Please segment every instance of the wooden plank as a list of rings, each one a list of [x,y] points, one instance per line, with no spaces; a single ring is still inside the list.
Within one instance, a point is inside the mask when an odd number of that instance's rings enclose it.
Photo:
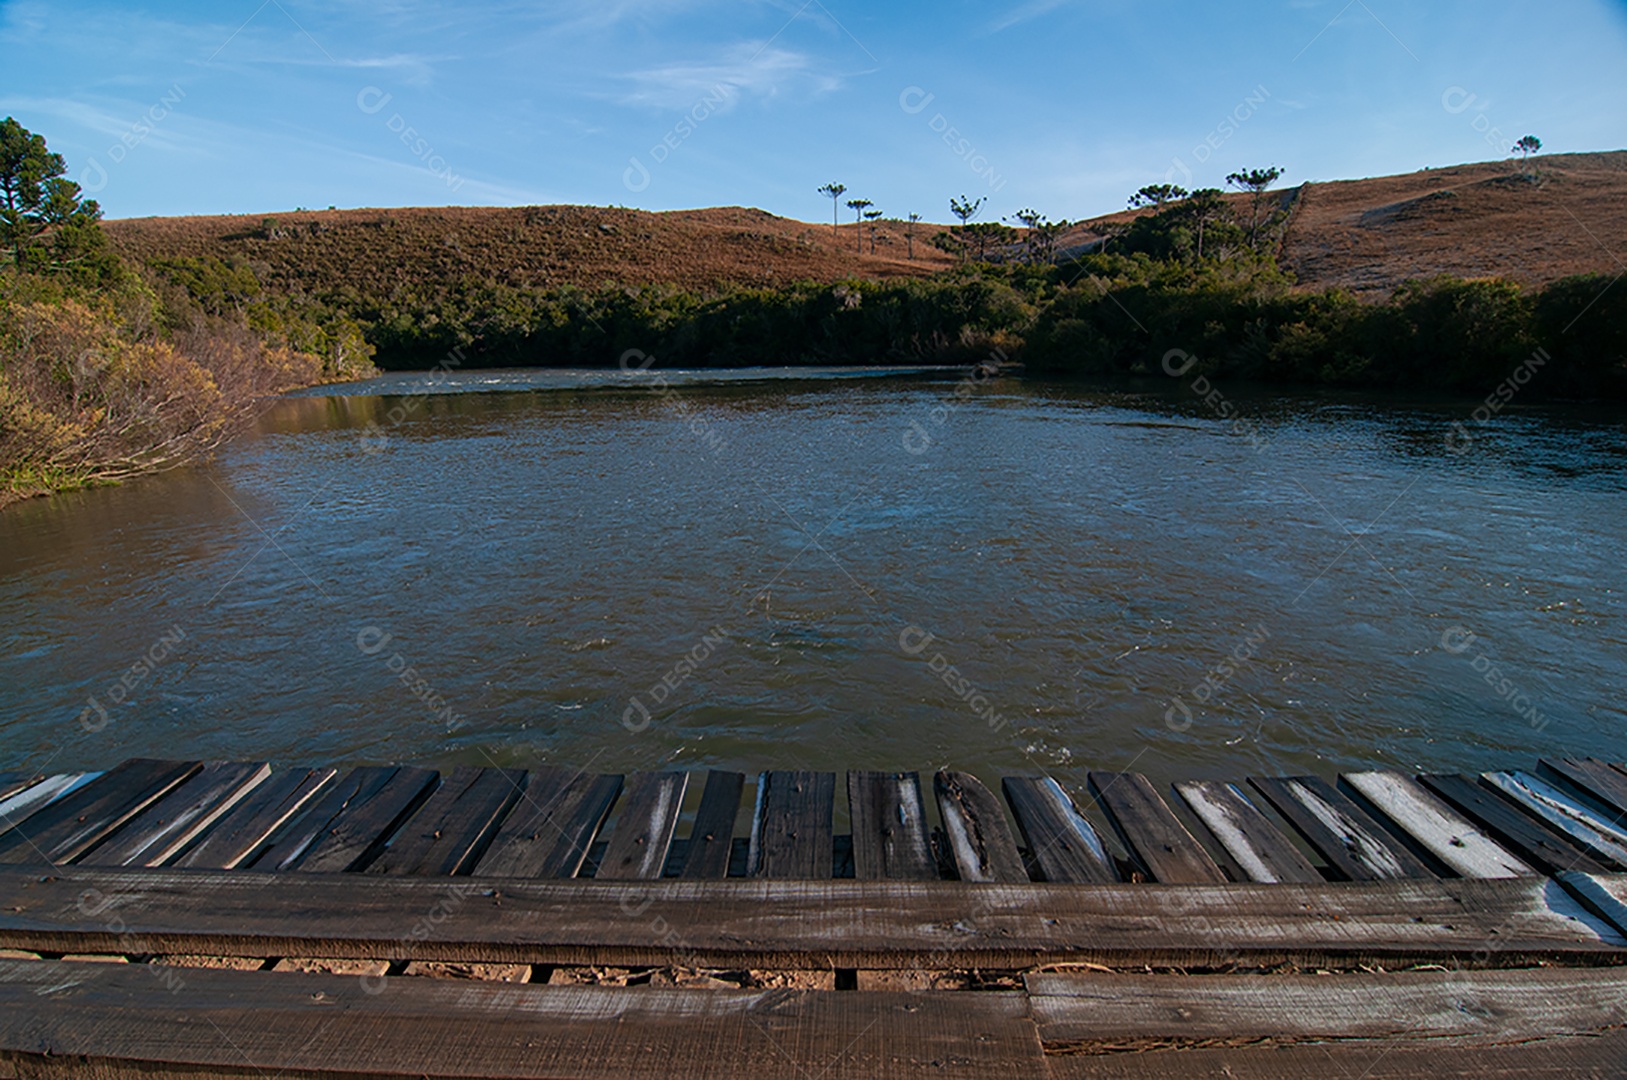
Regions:
[[[1264,883],[1319,883],[1325,880],[1322,874],[1299,850],[1235,785],[1226,782],[1193,780],[1175,783],[1174,788],[1249,880]]]
[[[297,867],[314,845],[323,839],[331,826],[349,807],[363,805],[386,787],[399,769],[395,766],[357,767],[328,786],[302,817],[280,830],[253,862],[242,864],[263,871],[285,871]]]
[[[1450,1039],[1466,1042],[1504,1043],[1572,1035],[1597,1035],[1627,1021],[1627,970],[1609,969],[1547,969],[1297,975],[1213,975],[1185,979],[1159,975],[1075,973],[1032,973],[1024,976],[1042,1041],[1051,1053],[1086,1044],[1121,1044],[1136,1040],[1173,1039],[1189,1043],[1216,1040]]]
[[[1097,832],[1055,780],[1050,778],[1005,777],[1001,784],[1028,846],[1047,881],[1109,883],[1119,880],[1111,856]]]
[[[642,772],[629,775],[616,825],[595,877],[616,880],[644,880],[661,878],[688,783],[688,773],[679,772]]]
[[[44,779],[42,775],[31,770],[0,771],[0,803],[12,795]]]
[[[101,776],[98,772],[55,774],[23,789],[0,801],[0,836],[24,821],[33,813]]]
[[[533,770],[525,795],[504,821],[488,852],[476,863],[475,876],[569,878],[578,872],[622,787],[621,775],[599,775],[556,769]]]
[[[1489,947],[1500,966],[1564,959],[1595,964],[1627,961],[1627,939],[1547,878],[1409,880],[1374,883],[1171,886],[856,881],[682,880],[638,881],[483,879],[82,867],[70,865],[42,874],[35,867],[0,867],[0,947],[45,952],[380,958],[470,962],[795,969],[1015,969],[1068,961],[1135,966],[1400,965],[1411,962],[1484,965]]]
[[[197,843],[173,862],[176,866],[212,869],[232,869],[251,861],[263,844],[325,791],[337,775],[337,769],[325,767],[316,769],[292,769],[276,773],[256,788]]]
[[[820,880],[830,878],[833,871],[833,848],[832,825],[835,773],[797,771],[771,771],[760,773],[751,833],[749,864],[752,876],[767,878]]]
[[[1591,856],[1563,834],[1547,828],[1537,819],[1520,811],[1515,805],[1481,786],[1470,776],[1459,774],[1425,774],[1418,777],[1420,783],[1467,815],[1486,830],[1495,839],[1528,863],[1549,874],[1567,870],[1608,873],[1612,868]]]
[[[25,823],[0,836],[0,863],[50,862],[59,864],[79,857],[198,769],[201,763],[132,759],[108,771],[97,780],[67,794],[32,814]]]
[[[1582,873],[1574,871],[1560,871],[1554,876],[1567,891],[1579,901],[1585,909],[1608,922],[1623,934],[1627,936],[1627,875]]]
[[[1515,771],[1482,773],[1482,781],[1518,804],[1528,812],[1578,842],[1613,869],[1627,869],[1627,831],[1614,825],[1581,801],[1558,787],[1530,774]]]
[[[455,769],[416,813],[402,825],[387,849],[367,865],[368,873],[443,876],[469,873],[495,835],[501,821],[522,796],[526,782],[525,770],[462,766]]]
[[[1429,868],[1385,832],[1384,828],[1320,777],[1309,775],[1283,778],[1251,777],[1249,781],[1273,806],[1344,879],[1358,881],[1433,877]]]
[[[1538,766],[1538,774],[1563,786],[1567,785],[1593,799],[1599,807],[1608,811],[1613,822],[1619,825],[1627,823],[1627,777],[1604,762],[1589,758],[1581,759],[1541,759]]]
[[[90,865],[117,866],[159,866],[214,823],[272,773],[268,763],[211,762],[129,821],[118,832],[80,861]]]
[[[0,1047],[29,1075],[78,1075],[89,1065],[97,1076],[154,1075],[154,1062],[170,1062],[191,1075],[428,1077],[581,1078],[676,1075],[753,1080],[776,1076],[868,1080],[872,1077],[1034,1075],[1043,1067],[1041,1047],[1022,992],[935,994],[794,991],[781,989],[709,990],[508,984],[401,977],[380,981],[328,975],[189,969],[166,988],[141,967],[12,960],[0,963]]]
[[[993,794],[970,773],[942,769],[934,777],[934,790],[945,832],[961,881],[1027,883],[1029,877],[1002,807]]]
[[[1537,873],[1535,869],[1489,837],[1473,823],[1410,778],[1398,773],[1386,771],[1367,771],[1343,774],[1341,780],[1453,871],[1467,877],[1493,878]]]
[[[722,879],[727,876],[733,836],[744,780],[743,773],[712,770],[708,773],[701,800],[691,831],[681,877],[688,879]]]
[[[853,842],[854,876],[861,879],[938,880],[940,876],[930,845],[917,773],[909,772],[848,771],[847,784]]]
[[[1114,773],[1090,771],[1087,778],[1092,792],[1133,859],[1152,880],[1163,883],[1178,884],[1223,883],[1228,879],[1203,847],[1185,828],[1146,778],[1139,773]]]
[[[367,797],[350,801],[336,814],[295,863],[285,867],[307,872],[342,872],[361,869],[382,851],[399,827],[432,795],[439,785],[439,771],[404,766],[395,768],[386,781]]]

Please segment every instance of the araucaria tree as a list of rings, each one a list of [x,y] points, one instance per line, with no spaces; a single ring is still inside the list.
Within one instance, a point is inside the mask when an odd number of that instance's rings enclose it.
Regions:
[[[858,234],[858,253],[863,254],[863,242],[862,219],[865,210],[874,204],[871,200],[865,199],[846,200],[846,205],[855,211],[856,230]]]
[[[1249,245],[1252,250],[1258,250],[1261,202],[1267,189],[1282,175],[1282,169],[1273,166],[1268,168],[1234,172],[1226,176],[1227,183],[1251,194],[1252,209],[1249,236]]]
[[[1165,183],[1144,186],[1129,198],[1128,205],[1132,208],[1140,208],[1149,206],[1160,210],[1165,204],[1185,198],[1188,194],[1187,190],[1177,185]]]
[[[870,254],[875,255],[876,242],[877,221],[883,216],[883,212],[879,210],[867,210],[863,212],[864,219],[869,222]]]
[[[65,179],[66,165],[61,155],[49,152],[44,138],[29,131],[10,116],[0,123],[0,249],[19,270],[69,269],[91,257],[100,244],[99,207],[95,201],[80,199],[80,185]]]
[[[838,201],[840,197],[847,189],[844,184],[830,182],[817,189],[818,193],[824,194],[833,201],[833,235],[838,235],[839,223],[837,219],[839,210]]]
[[[911,212],[907,216],[907,224],[905,228],[905,232],[907,245],[907,258],[913,261],[913,242],[914,228],[917,223],[921,221],[921,216],[919,213]]]
[[[1523,169],[1531,156],[1538,153],[1542,146],[1541,140],[1534,135],[1528,134],[1517,141],[1511,148],[1511,153],[1520,153]],[[1526,169],[1526,175],[1531,176],[1530,170]]]
[[[952,197],[949,202],[951,212],[961,222],[958,231],[960,235],[962,256],[963,258],[970,252],[966,245],[965,234],[967,230],[967,224],[980,210],[986,201],[986,197],[980,197],[974,201],[963,194],[957,199]]]

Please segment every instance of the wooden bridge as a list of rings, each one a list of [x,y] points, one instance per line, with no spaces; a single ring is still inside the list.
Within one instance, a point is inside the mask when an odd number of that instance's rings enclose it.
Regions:
[[[1413,777],[1389,772],[1177,783],[1168,799],[1136,773],[1089,773],[1085,791],[1033,776],[1002,779],[1003,802],[970,773],[937,772],[928,800],[915,773],[847,773],[845,832],[837,835],[837,776],[815,772],[596,775],[559,769],[294,768],[138,759],[99,774],[0,774],[0,1076],[241,1076],[716,1077],[1037,1076],[1041,1077],[1627,1075],[1627,770],[1598,760],[1543,760],[1530,771]]]

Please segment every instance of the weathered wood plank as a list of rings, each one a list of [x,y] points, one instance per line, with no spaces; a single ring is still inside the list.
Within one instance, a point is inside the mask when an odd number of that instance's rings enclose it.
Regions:
[[[1606,968],[1499,970],[1329,975],[1215,975],[1188,979],[1131,974],[1031,974],[1024,976],[1042,1041],[1050,1051],[1081,1043],[1118,1043],[1139,1039],[1202,1040],[1431,1039],[1501,1043],[1573,1035],[1597,1035],[1627,1021],[1627,970]]]
[[[595,877],[613,880],[646,880],[660,878],[663,872],[688,782],[687,772],[635,772],[628,777],[616,824]]]
[[[33,1076],[64,1060],[80,1068],[91,1058],[105,1075],[151,1074],[151,1062],[172,1062],[215,1076],[223,1070],[260,1076],[325,1075],[541,1078],[603,1078],[677,1074],[725,1078],[807,1075],[839,1080],[885,1076],[968,1076],[1033,1074],[1042,1067],[1041,1048],[1022,993],[939,994],[577,987],[391,978],[382,986],[351,977],[189,969],[176,987],[163,993],[149,970],[109,965],[0,961],[0,1047]]]
[[[56,774],[18,791],[0,801],[0,836],[26,820],[33,813],[101,776],[99,772]]]
[[[930,846],[918,776],[915,772],[854,771],[846,774],[853,841],[854,876],[861,879],[938,880],[940,876]]]
[[[1046,879],[1052,882],[1112,883],[1118,880],[1111,855],[1097,832],[1055,780],[1050,778],[1007,777],[1002,780],[1003,789],[1030,850]]]
[[[1600,807],[1609,811],[1611,819],[1617,825],[1627,824],[1627,777],[1602,761],[1587,759],[1541,759],[1538,766],[1538,774],[1544,778],[1583,793],[1594,800]]]
[[[1408,777],[1398,773],[1385,771],[1367,771],[1343,774],[1341,780],[1453,871],[1467,877],[1504,877],[1537,873],[1535,869],[1489,837],[1470,821]]]
[[[1482,773],[1482,781],[1518,804],[1529,813],[1569,836],[1614,869],[1627,869],[1627,831],[1614,825],[1581,801],[1558,787],[1530,774],[1515,771]]]
[[[348,807],[364,804],[385,788],[397,771],[396,766],[367,766],[352,769],[325,789],[322,795],[312,803],[305,814],[279,831],[266,848],[249,866],[261,871],[285,871],[295,868],[315,844],[323,838],[331,825]]]
[[[1309,775],[1283,778],[1250,777],[1249,783],[1270,801],[1274,808],[1347,880],[1386,880],[1433,877],[1432,871],[1358,807],[1319,777]]]
[[[526,781],[525,770],[460,766],[447,777],[418,811],[402,824],[388,848],[366,865],[367,873],[442,876],[468,874],[491,841],[502,819],[521,797]]]
[[[212,869],[232,869],[252,859],[262,844],[304,809],[331,784],[337,773],[337,769],[324,767],[316,769],[292,769],[277,773],[257,787],[197,843],[173,861],[176,866]]]
[[[693,823],[681,876],[687,879],[724,879],[727,875],[732,847],[733,834],[744,784],[743,773],[711,770],[707,774],[700,805]]]
[[[1400,963],[1408,960],[1486,964],[1488,947],[1500,966],[1569,956],[1596,962],[1627,960],[1627,940],[1553,881],[1537,877],[1279,885],[1162,886],[919,882],[730,880],[625,882],[286,874],[233,871],[103,869],[69,865],[43,875],[31,867],[0,867],[0,947],[46,952],[352,957],[459,961],[799,969],[1018,968],[1077,960],[1129,967],[1143,964]],[[416,934],[428,911],[438,917],[429,934]]]
[[[64,862],[76,859],[197,770],[201,763],[132,759],[103,774],[99,779],[59,798],[32,814],[25,822],[0,836],[0,863]]]
[[[934,777],[934,789],[945,832],[961,881],[1027,883],[1029,877],[1002,807],[994,795],[970,773],[942,769]]]
[[[307,872],[341,872],[361,869],[382,850],[394,833],[439,787],[438,771],[399,766],[378,789],[365,799],[352,800],[338,812],[298,859],[287,867]]]
[[[1426,774],[1417,777],[1421,784],[1460,810],[1485,829],[1495,839],[1524,860],[1545,873],[1573,870],[1604,873],[1612,872],[1611,867],[1587,854],[1585,850],[1562,833],[1545,827],[1541,821],[1523,812],[1513,804],[1477,783],[1472,777],[1461,774]]]
[[[42,775],[31,770],[0,771],[0,803],[12,795],[44,779]]]
[[[1249,880],[1264,883],[1320,883],[1325,880],[1322,874],[1300,851],[1235,785],[1226,782],[1193,780],[1175,783],[1174,788]]]
[[[1596,874],[1571,871],[1561,871],[1555,874],[1556,880],[1590,912],[1605,920],[1619,930],[1623,935],[1627,935],[1627,874]]]
[[[159,866],[226,813],[272,773],[268,763],[212,762],[150,805],[80,861],[90,865],[117,866]]]
[[[1226,876],[1197,840],[1185,828],[1146,778],[1138,773],[1115,773],[1090,771],[1087,778],[1092,792],[1132,858],[1153,881],[1172,884],[1224,883]]]
[[[533,770],[525,795],[501,825],[495,841],[475,866],[475,876],[569,878],[578,872],[621,789],[623,778],[619,775],[599,775],[556,769]]]
[[[833,870],[832,820],[834,808],[835,773],[792,771],[769,771],[760,773],[751,833],[749,862],[752,877],[819,880],[831,878]]]

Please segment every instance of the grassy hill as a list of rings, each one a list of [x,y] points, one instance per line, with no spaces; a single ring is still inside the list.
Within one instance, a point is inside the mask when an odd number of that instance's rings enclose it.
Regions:
[[[880,222],[872,256],[867,233],[861,254],[855,224],[845,221],[835,237],[830,227],[737,207],[656,213],[616,208],[545,206],[510,208],[414,208],[116,220],[104,224],[114,249],[139,261],[210,256],[246,259],[267,288],[297,292],[385,294],[399,287],[472,280],[530,289],[660,284],[705,294],[730,285],[765,287],[793,282],[928,276],[954,262],[929,241],[944,226],[921,222],[915,229],[912,259],[902,223]],[[1280,257],[1304,288],[1343,287],[1377,300],[1406,280],[1444,273],[1467,278],[1497,276],[1535,287],[1571,274],[1622,270],[1618,240],[1627,234],[1627,151],[1546,156],[1533,160],[1541,182],[1530,183],[1508,162],[1478,163],[1387,177],[1308,184],[1275,194],[1296,202]],[[1062,250],[1086,248],[1101,240],[1102,226],[1137,216],[1128,211],[1081,222],[1063,238]]]

